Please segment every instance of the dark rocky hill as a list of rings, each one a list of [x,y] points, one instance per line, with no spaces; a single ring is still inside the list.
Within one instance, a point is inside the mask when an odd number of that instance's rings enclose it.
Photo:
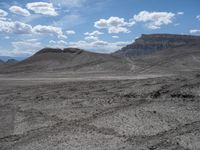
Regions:
[[[9,59],[5,62],[10,64],[20,62],[17,60],[13,59]]]
[[[102,54],[90,52],[81,49],[73,48],[58,49],[52,48],[44,48],[29,58],[25,60],[10,66],[0,71],[0,73],[4,73],[35,72],[89,72],[105,72],[122,71],[126,71],[130,70],[131,66],[129,61],[121,56],[117,56],[110,54]]]
[[[130,57],[135,57],[148,54],[151,54],[157,51],[159,51],[167,49],[176,48],[184,46],[191,46],[200,44],[200,36],[183,35],[167,34],[153,34],[147,35],[143,34],[140,38],[136,39],[135,42],[127,46],[116,52],[116,54],[124,55]]]

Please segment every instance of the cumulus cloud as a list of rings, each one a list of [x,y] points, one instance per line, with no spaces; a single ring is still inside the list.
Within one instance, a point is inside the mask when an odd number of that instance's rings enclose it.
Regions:
[[[154,12],[143,11],[139,12],[139,14],[135,15],[134,16],[133,20],[135,20],[137,22],[145,22],[147,27],[150,29],[157,29],[161,28],[162,25],[167,25],[172,23],[173,22],[173,18],[174,18],[176,14],[175,14],[171,12]]]
[[[66,35],[62,34],[63,35],[58,35],[58,38],[61,39],[68,39],[68,37]]]
[[[67,31],[66,32],[67,35],[73,35],[77,33],[73,30],[69,30]]]
[[[104,34],[102,32],[95,30],[97,31],[89,32],[84,33],[84,35],[91,36],[98,36]]]
[[[190,32],[191,34],[195,34],[200,33],[200,29],[191,29]]]
[[[61,40],[57,41],[51,40],[49,42],[49,47],[63,48],[67,47],[68,43],[65,41]]]
[[[86,41],[98,41],[99,40],[99,36],[103,34],[105,34],[101,32],[96,30],[96,31],[91,32],[87,32],[83,34],[87,36],[84,38]]]
[[[95,41],[99,40],[99,38],[95,36],[86,36],[84,39],[88,41]]]
[[[53,16],[57,16],[58,14],[53,6],[53,5],[52,3],[40,2],[34,2],[32,3],[27,3],[26,8],[27,6],[27,9],[31,10],[36,13],[46,15]]]
[[[8,15],[9,14],[5,11],[1,9],[0,10],[0,17],[4,17]]]
[[[13,22],[9,21],[1,21],[0,19],[0,32],[14,33],[21,34],[28,34],[32,33],[32,26],[18,21]]]
[[[99,29],[108,29],[108,33],[128,33],[130,32],[128,28],[133,26],[136,23],[133,21],[126,22],[124,18],[115,17],[111,17],[108,19],[101,19],[95,22],[94,26]]]
[[[128,28],[122,27],[112,27],[108,29],[109,33],[130,33],[130,30]]]
[[[19,15],[26,16],[30,16],[30,12],[26,9],[24,9],[18,6],[11,6],[9,9],[11,12]]]
[[[14,22],[10,21],[6,21],[0,20],[0,32],[12,33],[21,34],[32,34],[36,33],[45,34],[53,34],[58,36],[56,37],[63,39],[67,39],[67,36],[64,35],[62,29],[58,27],[51,26],[37,25],[33,27],[31,25],[27,24],[17,21]]]
[[[33,28],[33,32],[38,33],[50,33],[55,34],[59,36],[62,36],[63,34],[62,29],[58,27],[51,26],[37,25],[34,27]]]

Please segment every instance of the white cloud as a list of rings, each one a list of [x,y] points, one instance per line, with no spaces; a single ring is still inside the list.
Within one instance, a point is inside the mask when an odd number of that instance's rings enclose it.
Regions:
[[[61,40],[57,41],[51,40],[49,42],[49,47],[62,48],[63,48],[67,47],[68,43],[65,41]]]
[[[95,36],[86,36],[84,39],[88,41],[95,41],[99,40],[99,38]]]
[[[133,26],[136,23],[133,21],[126,22],[124,18],[114,17],[110,17],[110,18],[106,20],[107,19],[101,19],[95,22],[94,26],[99,29],[108,29],[108,33],[128,33],[129,31],[129,29],[128,28]]]
[[[96,31],[91,32],[87,32],[83,34],[87,36],[84,38],[86,41],[98,41],[99,40],[99,36],[103,34],[105,34],[101,32],[96,30]]]
[[[8,15],[9,14],[5,11],[1,9],[0,10],[0,17],[4,17]]]
[[[112,36],[112,38],[117,39],[120,37],[118,36]]]
[[[32,26],[29,25],[21,22],[15,21],[16,22],[6,21],[1,21],[0,19],[0,32],[14,33],[21,34],[28,34],[32,33]]]
[[[110,27],[108,30],[109,33],[117,33],[115,34],[120,33],[130,33],[130,30],[124,27]]]
[[[24,9],[18,6],[11,6],[9,9],[11,12],[19,15],[26,16],[30,16],[30,12],[26,9]]]
[[[200,15],[199,15],[195,17],[197,18],[196,19],[200,21]]]
[[[14,22],[10,21],[6,21],[0,20],[0,32],[12,33],[21,34],[32,34],[36,33],[47,34],[53,34],[58,36],[58,38],[65,39],[67,39],[67,36],[64,35],[61,28],[52,26],[49,26],[37,25],[33,27],[31,25],[27,24],[17,21]]]
[[[97,31],[89,32],[84,33],[84,35],[91,36],[98,36],[103,34],[103,33],[96,30]]]
[[[158,29],[163,25],[167,25],[172,23],[173,21],[174,16],[175,18],[175,14],[171,12],[155,12],[141,11],[139,14],[135,15],[134,16],[134,20],[137,22],[145,22],[147,27],[151,29]]]
[[[59,36],[63,36],[63,34],[62,29],[58,27],[50,26],[37,25],[33,27],[33,32],[36,33],[50,33],[55,34]]]
[[[65,41],[61,40],[56,43],[63,45],[65,45],[69,44]]]
[[[49,44],[55,44],[57,42],[53,40],[51,40],[50,39]]]
[[[65,35],[58,35],[58,38],[61,39],[67,39],[69,38]]]
[[[195,34],[200,33],[200,28],[199,30],[197,29],[191,29],[190,32],[191,34]]]
[[[69,30],[67,31],[66,32],[67,35],[73,35],[77,33],[73,30]]]
[[[35,2],[31,3],[27,3],[26,7],[30,10],[34,11],[36,13],[46,15],[53,16],[57,16],[58,14],[53,6],[53,5],[52,3],[40,2]]]
[[[184,15],[184,12],[178,12],[177,15]]]
[[[37,42],[39,40],[37,39],[28,39],[25,41],[32,42]]]

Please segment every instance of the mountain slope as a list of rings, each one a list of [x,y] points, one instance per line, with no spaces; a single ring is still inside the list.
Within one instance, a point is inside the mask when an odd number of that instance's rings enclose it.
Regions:
[[[5,62],[11,59],[14,59],[18,61],[21,61],[25,59],[25,57],[13,56],[14,57],[8,56],[0,56],[0,60],[4,61]]]
[[[127,60],[120,56],[116,56],[108,54],[103,54],[88,52],[80,49],[72,48],[68,48],[61,50],[62,49],[44,48],[29,58],[21,62],[15,64],[3,70],[2,73],[6,73],[27,72],[71,72],[69,71],[76,72],[106,72],[121,71],[125,71],[129,70],[131,66]]]
[[[175,73],[185,71],[200,71],[200,45],[195,45],[191,46],[185,46],[174,48],[167,49],[160,51],[144,56],[133,59],[134,64],[138,67],[137,68],[135,71],[137,71],[141,73],[150,73],[154,72],[167,73]]]
[[[5,62],[0,59],[0,70],[2,66],[3,68],[4,63]]]

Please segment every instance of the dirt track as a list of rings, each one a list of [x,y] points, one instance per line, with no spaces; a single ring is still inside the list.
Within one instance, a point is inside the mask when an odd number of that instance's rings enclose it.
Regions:
[[[70,149],[94,150],[111,149],[139,149],[143,150],[178,149],[191,149],[196,150],[200,149],[200,92],[200,76],[197,74],[186,76],[179,76],[135,78],[115,78],[104,80],[95,78],[92,80],[62,80],[58,82],[51,79],[46,81],[38,80],[29,80],[5,79],[0,80],[0,150],[52,150],[57,149],[61,150]]]

